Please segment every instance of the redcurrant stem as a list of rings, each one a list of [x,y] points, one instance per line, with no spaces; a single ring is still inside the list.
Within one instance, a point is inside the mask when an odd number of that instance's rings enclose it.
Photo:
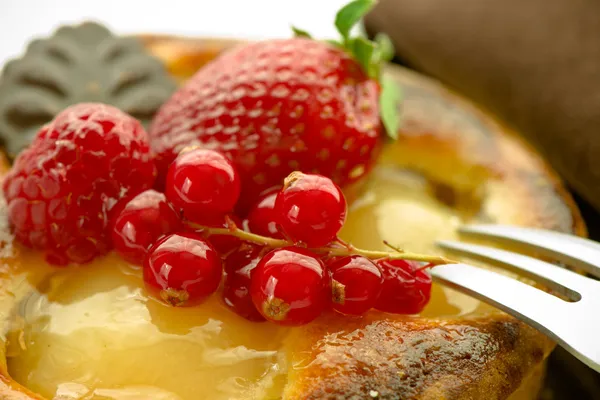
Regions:
[[[352,245],[346,242],[339,238],[336,238],[334,241],[334,243],[336,243],[343,247],[344,248],[350,250],[352,246]]]
[[[386,246],[397,252],[401,252],[400,253],[404,252],[404,250],[400,248],[389,243],[388,241],[384,240],[383,242],[385,246]]]
[[[381,259],[385,258],[393,260],[399,259],[426,262],[434,265],[451,264],[456,262],[445,257],[407,252],[395,252],[377,251],[361,249],[347,243],[347,246],[342,248],[327,247],[313,248],[311,250],[317,253],[335,256],[361,255],[370,259]],[[245,231],[233,226],[224,228],[209,227],[186,221],[187,225],[195,229],[201,230],[209,235],[228,235],[233,236],[245,241],[274,248],[279,248],[293,245],[291,241],[271,238]]]
[[[414,271],[415,273],[419,272],[423,270],[426,270],[433,267],[434,266],[436,266],[430,263],[425,265],[424,265],[419,268],[418,268]]]

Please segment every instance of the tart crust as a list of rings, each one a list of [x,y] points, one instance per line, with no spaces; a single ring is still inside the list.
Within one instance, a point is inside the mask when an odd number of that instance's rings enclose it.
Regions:
[[[284,395],[284,399],[344,399],[372,397],[386,399],[505,399],[519,387],[523,379],[540,364],[552,348],[552,343],[530,328],[505,315],[493,315],[452,319],[409,318],[405,319],[373,318],[349,322],[341,317],[324,324],[311,326],[297,333],[298,337],[289,345],[293,363],[306,365],[308,357],[308,368],[292,369]]]
[[[372,312],[363,319],[325,315],[315,323],[295,330],[286,340],[284,346],[290,366],[283,399],[356,399],[369,398],[402,399],[507,399],[532,375],[539,381],[544,360],[554,347],[553,343],[534,329],[499,311],[492,311],[445,318],[392,316]],[[414,170],[436,183],[442,198],[453,207],[468,201],[476,204],[473,215],[465,215],[465,220],[512,224],[552,229],[584,236],[586,232],[582,219],[571,198],[558,179],[541,158],[508,129],[437,83],[400,67],[390,66],[386,73],[404,87],[403,124],[399,140],[393,145],[397,166]],[[142,36],[146,47],[165,62],[172,75],[183,81],[202,65],[237,42],[232,40],[192,39],[152,36]],[[4,339],[0,354],[0,398],[5,399],[41,399],[9,378],[6,363]],[[13,271],[2,269],[0,279],[0,298],[4,299],[0,311],[0,327],[7,331],[11,314],[10,309],[21,295],[12,291],[16,284],[10,279]]]

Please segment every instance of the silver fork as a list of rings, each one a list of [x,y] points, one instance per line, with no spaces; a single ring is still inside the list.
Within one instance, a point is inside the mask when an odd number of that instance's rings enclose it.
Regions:
[[[499,265],[536,281],[565,297],[565,300],[510,277],[488,270],[466,264],[453,264],[437,266],[431,270],[434,280],[486,302],[524,321],[552,339],[594,370],[600,373],[600,282],[553,264],[528,256],[482,245],[451,241],[441,241],[437,244],[447,251]],[[497,243],[509,244],[521,251],[557,261],[582,270],[600,279],[600,244],[587,239],[550,231],[499,225],[469,225],[461,227],[459,231],[465,239],[489,239]]]

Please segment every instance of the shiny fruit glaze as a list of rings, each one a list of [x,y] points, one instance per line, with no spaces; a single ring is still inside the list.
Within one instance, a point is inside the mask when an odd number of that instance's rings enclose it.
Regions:
[[[283,366],[278,353],[285,331],[273,324],[263,324],[247,321],[226,308],[218,296],[210,296],[200,307],[172,307],[150,297],[144,287],[140,269],[132,267],[114,253],[83,268],[71,268],[67,270],[51,269],[38,286],[44,290],[33,292],[21,302],[22,317],[9,335],[8,355],[9,371],[14,379],[50,400],[62,393],[67,398],[82,398],[130,400],[195,400],[201,398],[220,400],[249,398],[263,398],[272,390],[281,390]],[[39,256],[25,255],[21,258],[36,274],[44,263]]]
[[[422,311],[431,298],[431,286],[432,280],[425,267],[416,262],[401,260],[381,260],[376,263],[382,273],[383,281],[380,294],[375,306],[375,308],[381,311],[400,314],[416,314]]]
[[[141,265],[150,247],[162,236],[182,229],[182,224],[178,215],[167,201],[164,194],[153,190],[147,190],[127,201],[122,206],[117,203],[116,207],[114,221],[111,221],[112,244],[116,252],[127,261],[136,265]]]
[[[350,256],[333,259],[335,260],[326,264],[331,277],[332,295],[332,308],[343,314],[360,315],[366,312],[374,307],[378,300],[382,289],[383,279],[382,272],[378,266],[370,260],[361,256]]]
[[[290,246],[272,250],[261,259],[251,273],[251,281],[250,292],[254,305],[264,318],[282,325],[296,326],[303,325],[317,318],[325,309],[329,301],[330,289],[329,277],[325,267],[319,256],[304,248]]]
[[[95,393],[121,400],[133,398],[170,400],[279,398],[289,366],[281,349],[291,329],[274,324],[250,322],[230,310],[218,296],[213,295],[200,306],[187,308],[170,307],[149,297],[143,287],[140,270],[131,266],[114,254],[96,260],[86,267],[61,270],[47,268],[40,255],[22,252],[15,267],[25,274],[16,278],[23,293],[30,290],[23,285],[34,285],[40,290],[21,302],[22,317],[9,334],[8,357],[9,372],[19,382],[51,399],[58,393]],[[352,199],[341,237],[364,249],[385,250],[382,239],[399,246],[426,252],[434,252],[433,240],[453,237],[455,228],[460,222],[460,213],[437,200],[430,182],[418,175],[397,169],[392,146],[360,190],[347,194]],[[434,284],[431,302],[422,313],[429,316],[458,315],[492,309],[471,298]],[[39,271],[46,271],[46,278],[40,282]]]
[[[250,294],[251,274],[266,251],[263,247],[252,244],[244,243],[225,257],[224,261],[225,277],[222,295],[224,303],[233,311],[247,320],[259,322],[265,321],[265,319],[257,310],[253,302]]]
[[[240,193],[240,179],[231,162],[223,155],[215,151],[203,149],[184,150],[173,162],[169,167],[167,175],[165,193],[167,198],[184,217],[191,220],[200,220],[209,216],[228,214],[232,211],[238,200]]]
[[[224,303],[233,311],[240,316],[250,321],[261,322],[266,321],[254,305],[250,292],[250,286],[251,282],[250,278],[238,273],[226,275],[222,294]]]
[[[247,220],[248,220],[248,227],[251,232],[264,236],[275,238],[282,239],[283,235],[279,232],[276,220],[278,219],[278,215],[275,210],[275,201],[280,188],[275,188],[277,189],[268,192],[261,197],[259,199],[255,205],[250,209]]]
[[[216,291],[221,281],[223,269],[220,256],[210,243],[195,233],[173,233],[157,241],[149,251],[143,266],[143,274],[147,289],[157,298],[173,306],[190,306],[199,304]]]
[[[301,173],[296,171],[290,174],[285,180],[284,188],[276,195],[275,209],[278,214],[282,232],[294,242],[300,242],[312,247],[324,246],[333,241],[345,222],[347,209],[346,200],[340,188],[328,178],[318,175]]]

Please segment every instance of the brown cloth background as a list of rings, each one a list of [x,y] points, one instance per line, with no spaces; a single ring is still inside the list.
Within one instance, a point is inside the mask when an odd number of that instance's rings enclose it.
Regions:
[[[540,150],[575,191],[600,210],[600,0],[381,0],[367,20],[368,30],[384,31],[391,36],[399,55],[406,64],[438,78],[490,110],[522,133]]]

